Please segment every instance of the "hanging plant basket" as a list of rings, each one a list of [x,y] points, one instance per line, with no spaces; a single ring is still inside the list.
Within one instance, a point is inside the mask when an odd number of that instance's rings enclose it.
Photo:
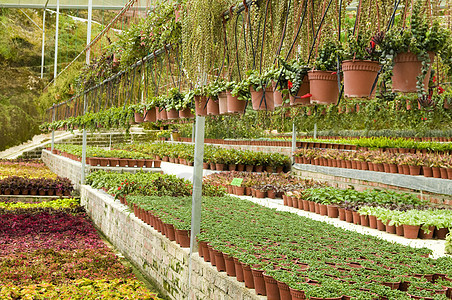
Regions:
[[[310,86],[310,82],[309,81],[308,76],[304,76],[302,85],[298,91],[297,95],[293,95],[291,93],[289,97],[290,101],[290,105],[292,106],[301,105],[309,105],[311,102]]]
[[[251,96],[252,102],[252,106],[254,110],[274,111],[275,105],[274,107],[273,91],[271,87],[268,87],[264,89],[258,90],[260,91],[255,91],[253,87],[250,87]]]
[[[187,108],[184,109],[179,111],[179,117],[182,118],[193,118],[194,116],[191,111],[191,109],[187,107]]]
[[[134,115],[134,119],[135,123],[140,123],[144,122],[144,118],[142,114],[138,112],[135,112]]]
[[[279,90],[276,90],[276,82],[274,81],[272,81],[272,85],[274,104],[274,108],[283,106],[284,101],[286,97],[286,96],[282,94]]]
[[[167,111],[164,109],[159,110],[161,109],[159,108],[158,107],[159,113],[159,120],[165,120],[169,119],[167,117]]]
[[[327,71],[311,70],[313,71],[308,71],[308,76],[310,84],[311,103],[320,104],[336,104],[338,97],[339,93],[337,81],[337,76],[335,72]]]
[[[156,110],[157,109],[153,108],[152,109],[144,111],[144,121],[147,122],[156,122],[157,118],[156,117]]]
[[[392,80],[392,90],[395,92],[417,92],[417,77],[421,73],[422,63],[418,58],[417,55],[410,52],[404,53],[399,53],[395,56],[394,61],[393,73]],[[430,61],[429,65],[429,69],[425,77],[423,82],[425,91],[427,91],[430,78],[431,68],[435,55],[433,52],[429,52],[429,57]]]
[[[207,109],[206,105],[207,101],[207,97],[203,96],[194,96],[195,103],[195,107],[196,113],[198,116],[206,116],[207,114]]]
[[[372,95],[370,95],[371,90],[377,76],[380,66],[378,62],[367,60],[347,60],[342,62],[342,67],[344,79],[344,93],[345,97],[354,98],[374,98],[376,89],[373,90]]]
[[[179,112],[175,109],[170,109],[165,111],[167,111],[167,118],[170,120],[178,119],[179,117]]]
[[[246,106],[246,101],[240,100],[236,97],[233,96],[230,91],[228,91],[226,92],[227,98],[227,102],[228,112],[231,113],[244,113]]]
[[[217,99],[209,98],[207,101],[207,115],[219,115],[219,100]]]
[[[222,92],[218,94],[219,108],[219,114],[227,114],[228,112],[228,107],[227,96],[226,92]]]

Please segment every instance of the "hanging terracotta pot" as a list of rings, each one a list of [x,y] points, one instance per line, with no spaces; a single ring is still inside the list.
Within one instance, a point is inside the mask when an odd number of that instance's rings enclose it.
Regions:
[[[219,115],[219,100],[217,99],[209,98],[207,101],[207,115]]]
[[[344,81],[344,93],[345,97],[354,98],[374,98],[376,89],[373,90],[372,95],[370,95],[371,90],[377,76],[380,66],[378,62],[367,60],[347,60],[342,62],[342,66]]]
[[[159,120],[167,120],[167,111],[165,109],[157,108],[159,113]]]
[[[422,66],[422,62],[418,59],[417,55],[410,52],[404,53],[399,53],[395,56],[394,61],[393,73],[392,80],[392,90],[395,92],[417,92],[417,88],[416,86],[417,80],[417,76],[420,74]],[[435,57],[435,55],[433,52],[429,52],[430,63],[429,64],[429,69],[424,79],[424,88],[427,92],[430,78],[431,67]]]
[[[337,81],[337,75],[334,73],[336,72],[326,71],[313,70],[308,72],[308,76],[310,84],[311,103],[322,104],[336,104],[339,94],[338,86]]]
[[[230,91],[228,91],[226,92],[227,98],[227,102],[228,112],[231,113],[244,113],[246,106],[246,101],[240,100],[236,97],[233,96]]]
[[[179,117],[179,112],[175,109],[170,109],[165,111],[167,111],[167,118],[170,120],[178,119]]]
[[[207,114],[207,107],[206,105],[207,101],[207,97],[203,96],[194,96],[195,103],[195,107],[196,113],[198,116],[206,116]]]
[[[276,90],[276,82],[274,81],[272,81],[272,87],[273,93],[274,105],[275,109],[277,107],[283,106],[284,101],[286,97],[286,96],[282,94],[279,90]]]
[[[296,96],[291,94],[289,95],[290,103],[291,106],[300,105],[309,105],[311,101],[312,96],[310,92],[310,84],[309,79],[307,75],[305,75],[303,79],[303,82]]]
[[[135,123],[142,123],[144,120],[143,115],[141,113],[137,112],[136,113],[135,111],[134,116]]]
[[[218,94],[219,108],[219,114],[227,114],[228,112],[228,107],[227,96],[226,92],[222,92]]]
[[[156,122],[156,109],[154,108],[149,109],[151,110],[145,110],[144,113],[144,121],[147,122]]]
[[[274,106],[273,91],[271,87],[268,87],[264,89],[258,90],[260,91],[255,91],[253,87],[251,85],[250,89],[252,101],[252,106],[254,110],[274,111]]]
[[[192,118],[195,116],[192,113],[190,108],[186,108],[184,109],[179,111],[179,118]]]

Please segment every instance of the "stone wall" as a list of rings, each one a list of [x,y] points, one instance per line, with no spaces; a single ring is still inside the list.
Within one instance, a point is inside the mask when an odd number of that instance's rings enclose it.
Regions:
[[[94,223],[117,249],[127,258],[152,282],[165,294],[172,299],[224,299],[228,300],[235,299],[266,299],[266,297],[256,295],[254,290],[246,288],[243,283],[239,282],[233,277],[228,277],[225,272],[219,272],[210,263],[206,263],[196,252],[192,256],[192,270],[191,286],[188,287],[189,248],[182,248],[175,242],[170,240],[151,227],[140,220],[124,205],[106,193],[100,190],[95,190],[88,186],[83,185],[81,189],[82,203]]]

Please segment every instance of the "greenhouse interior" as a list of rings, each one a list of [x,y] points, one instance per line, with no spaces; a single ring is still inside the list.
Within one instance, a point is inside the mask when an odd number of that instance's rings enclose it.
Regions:
[[[452,0],[2,0],[0,4],[0,209],[0,299],[140,299],[163,300],[196,299],[280,300],[325,299],[355,300],[452,299]]]

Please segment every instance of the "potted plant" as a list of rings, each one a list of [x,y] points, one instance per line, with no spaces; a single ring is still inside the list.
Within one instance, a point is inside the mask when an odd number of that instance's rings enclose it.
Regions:
[[[435,55],[448,47],[448,41],[451,33],[440,26],[438,20],[434,20],[433,24],[429,24],[425,11],[423,11],[423,1],[416,0],[412,12],[410,25],[401,30],[395,27],[388,31],[381,45],[383,51],[382,56],[388,68],[389,74],[392,70],[392,90],[400,92],[417,92],[421,96],[425,95],[427,90],[430,77],[431,68]]]
[[[359,33],[356,37],[349,33],[347,42],[345,45],[343,52],[343,57],[342,68],[344,80],[344,93],[345,97],[355,98],[359,98],[363,97],[368,98],[373,98],[375,95],[375,87],[371,95],[371,92],[380,68],[379,62],[380,50],[377,50],[377,46],[381,43],[384,34],[381,32],[370,38],[370,34],[366,33]],[[366,47],[368,44],[370,39],[370,46]]]
[[[310,90],[310,86],[307,74],[310,68],[302,61],[294,60],[287,62],[279,58],[280,63],[282,64],[283,70],[282,78],[280,81],[280,86],[283,88],[282,91],[283,94],[289,94],[290,105],[306,105],[310,104],[311,97]]]
[[[249,86],[246,81],[241,81],[237,83],[235,82],[228,82],[226,86],[226,90],[228,105],[228,113],[244,113],[246,108],[246,104],[251,100],[250,89],[249,91]]]
[[[336,43],[331,40],[327,40],[319,52],[318,56],[314,65],[314,70],[308,71],[308,75],[310,86],[311,102],[319,104],[334,104],[338,101],[339,91],[337,77],[337,58],[339,47]]]
[[[167,116],[170,120],[179,118],[179,113],[177,109],[175,108],[179,108],[183,105],[184,98],[182,94],[177,88],[174,88],[169,91],[169,93],[168,97],[164,98],[165,100],[165,108],[167,112]]]
[[[254,110],[258,110],[273,111],[274,109],[273,91],[271,85],[271,81],[268,74],[265,73],[261,74],[258,71],[255,70],[247,72],[247,81],[251,95],[252,106]]]

